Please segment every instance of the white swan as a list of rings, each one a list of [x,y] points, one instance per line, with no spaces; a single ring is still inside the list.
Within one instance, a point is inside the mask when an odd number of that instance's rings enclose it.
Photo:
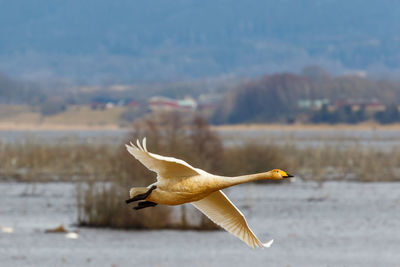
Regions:
[[[263,244],[250,229],[243,214],[237,208],[226,196],[221,190],[231,186],[247,182],[266,179],[278,180],[294,176],[292,176],[281,170],[277,169],[262,173],[246,175],[234,177],[229,177],[214,175],[193,167],[184,161],[176,158],[162,156],[148,152],[146,145],[146,137],[141,145],[138,139],[136,147],[134,144],[126,145],[128,151],[138,160],[150,170],[157,173],[157,181],[147,187],[135,187],[130,190],[130,199],[126,201],[127,203],[142,200],[135,209],[140,209],[157,205],[157,204],[176,205],[190,203],[202,212],[215,223],[243,241],[252,248],[271,246],[273,240]]]

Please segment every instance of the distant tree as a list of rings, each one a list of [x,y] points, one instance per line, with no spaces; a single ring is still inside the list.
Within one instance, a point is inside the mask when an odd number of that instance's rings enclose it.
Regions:
[[[379,123],[386,124],[397,122],[399,122],[400,120],[400,115],[397,107],[398,106],[393,104],[393,105],[388,106],[385,111],[378,112],[375,114],[375,118]]]
[[[323,105],[320,110],[317,111],[313,113],[310,120],[314,123],[321,123],[323,122],[328,123],[332,123],[331,118],[331,114],[328,110],[328,106],[327,105]]]
[[[215,123],[231,123],[254,122],[278,122],[276,121],[286,122],[289,117],[293,120],[299,110],[297,104],[297,100],[312,98],[314,94],[315,89],[308,79],[297,75],[286,73],[281,74],[268,75],[257,81],[253,81],[245,83],[226,95],[225,99],[217,109],[212,121]]]
[[[355,112],[356,119],[357,121],[355,122],[360,122],[364,121],[368,119],[367,116],[365,109],[365,105],[361,105],[359,110]]]
[[[318,123],[328,123],[332,124],[341,123],[348,123],[353,124],[361,122],[367,119],[365,112],[365,107],[361,106],[359,110],[353,111],[351,107],[347,105],[339,108],[334,111],[330,112],[327,105],[323,105],[320,110],[314,112],[310,118],[311,122]]]
[[[301,73],[302,73],[302,75],[306,77],[312,81],[317,82],[323,82],[328,80],[332,78],[331,77],[329,73],[322,68],[323,67],[312,65],[314,66],[308,66],[304,68],[303,69]]]
[[[36,84],[15,80],[0,72],[0,103],[15,104],[37,104],[43,102],[46,98],[41,89]]]
[[[66,104],[60,101],[46,101],[40,105],[40,111],[43,116],[49,116],[54,115],[58,113],[60,113],[66,110]]]

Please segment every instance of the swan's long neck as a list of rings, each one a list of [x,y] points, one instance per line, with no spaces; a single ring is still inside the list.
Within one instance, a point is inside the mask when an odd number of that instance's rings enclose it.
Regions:
[[[247,175],[232,177],[223,177],[223,182],[222,184],[223,188],[229,187],[232,186],[239,184],[255,181],[259,180],[270,179],[274,179],[272,176],[269,172],[263,172],[265,173],[260,173]]]

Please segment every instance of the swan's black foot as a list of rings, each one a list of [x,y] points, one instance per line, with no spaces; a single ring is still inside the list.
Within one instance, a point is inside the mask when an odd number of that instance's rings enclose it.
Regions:
[[[138,206],[134,207],[133,209],[137,210],[149,207],[153,207],[157,205],[158,204],[153,202],[147,201],[142,201],[144,202],[140,202],[139,201]]]
[[[144,200],[150,195],[153,190],[157,188],[158,187],[154,185],[145,193],[136,195],[136,196],[132,198],[125,201],[128,204],[135,201]]]

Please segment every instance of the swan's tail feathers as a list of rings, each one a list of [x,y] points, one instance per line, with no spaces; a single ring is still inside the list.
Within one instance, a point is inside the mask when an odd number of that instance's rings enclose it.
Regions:
[[[270,241],[266,243],[262,243],[262,245],[264,248],[268,248],[271,247],[272,243],[273,245],[274,240],[272,238]]]

